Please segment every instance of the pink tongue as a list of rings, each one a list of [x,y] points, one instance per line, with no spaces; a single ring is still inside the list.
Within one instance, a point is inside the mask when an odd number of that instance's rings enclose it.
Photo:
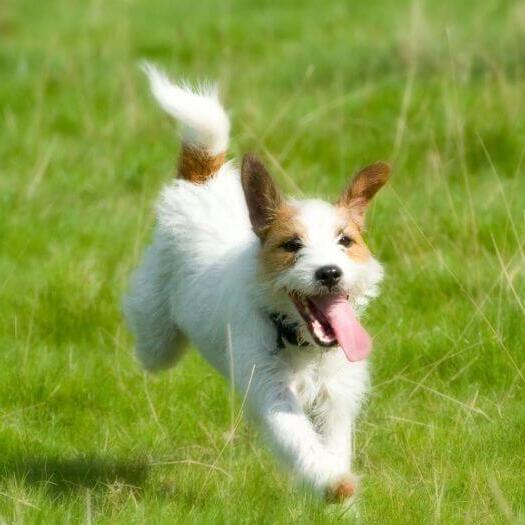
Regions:
[[[319,296],[311,299],[328,320],[332,327],[340,347],[342,348],[346,356],[349,361],[358,361],[367,358],[371,351],[372,347],[372,342],[369,335],[359,322],[352,308],[349,303],[343,295],[338,295],[334,296]]]

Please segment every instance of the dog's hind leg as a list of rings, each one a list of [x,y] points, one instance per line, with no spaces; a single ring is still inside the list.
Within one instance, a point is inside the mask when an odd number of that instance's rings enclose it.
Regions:
[[[127,321],[136,338],[136,356],[145,369],[152,371],[162,370],[174,366],[183,354],[186,346],[185,338],[178,328],[170,310],[169,295],[171,272],[163,270],[162,257],[155,242],[146,253],[143,263],[137,270],[133,279],[131,289],[125,299],[124,308]]]

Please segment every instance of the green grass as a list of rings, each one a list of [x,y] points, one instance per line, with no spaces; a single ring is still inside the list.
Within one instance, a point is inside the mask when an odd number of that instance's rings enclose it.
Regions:
[[[391,186],[381,193],[371,213],[369,243],[388,270],[382,296],[370,307],[365,321],[377,340],[372,360],[374,386],[357,433],[356,470],[362,474],[361,511],[363,523],[523,523],[525,519],[525,174],[525,9],[523,3],[508,1],[375,2],[255,1],[208,2],[21,1],[4,3],[0,12],[0,260],[0,516],[3,521],[21,523],[330,523],[339,517],[291,484],[250,426],[241,421],[231,441],[229,386],[193,352],[173,372],[146,378],[132,360],[132,343],[121,318],[120,297],[152,229],[154,197],[173,171],[178,147],[173,125],[154,105],[136,63],[144,57],[160,63],[175,76],[218,78],[233,120],[233,153],[237,156],[250,149],[261,154],[286,190],[335,197],[355,168],[379,159],[391,159],[395,168]]]

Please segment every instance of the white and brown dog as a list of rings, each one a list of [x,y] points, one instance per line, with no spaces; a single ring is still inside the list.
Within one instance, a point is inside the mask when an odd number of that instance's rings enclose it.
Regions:
[[[145,67],[153,93],[161,107],[181,123],[183,143],[177,178],[163,189],[157,208],[157,223],[154,239],[134,277],[125,305],[127,320],[136,336],[137,356],[147,370],[172,367],[184,352],[184,335],[199,349],[205,359],[234,383],[236,390],[247,395],[249,407],[276,451],[302,479],[331,500],[344,501],[356,490],[351,472],[352,432],[368,385],[367,358],[371,349],[371,340],[356,316],[377,293],[383,270],[366,247],[362,235],[365,211],[371,198],[388,181],[389,167],[381,162],[360,170],[335,205],[318,199],[298,200],[283,197],[265,168],[253,155],[245,155],[240,172],[232,162],[225,162],[230,123],[214,89],[193,90],[172,84],[165,75],[151,66]]]

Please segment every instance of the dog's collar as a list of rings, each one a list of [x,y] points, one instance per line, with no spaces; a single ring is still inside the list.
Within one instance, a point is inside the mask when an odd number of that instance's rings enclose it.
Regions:
[[[293,346],[297,346],[301,347],[308,346],[307,342],[303,340],[300,340],[297,323],[291,323],[286,321],[286,316],[278,313],[270,313],[270,318],[276,328],[277,334],[276,344],[277,346],[275,353],[277,353],[286,347],[286,343]]]

